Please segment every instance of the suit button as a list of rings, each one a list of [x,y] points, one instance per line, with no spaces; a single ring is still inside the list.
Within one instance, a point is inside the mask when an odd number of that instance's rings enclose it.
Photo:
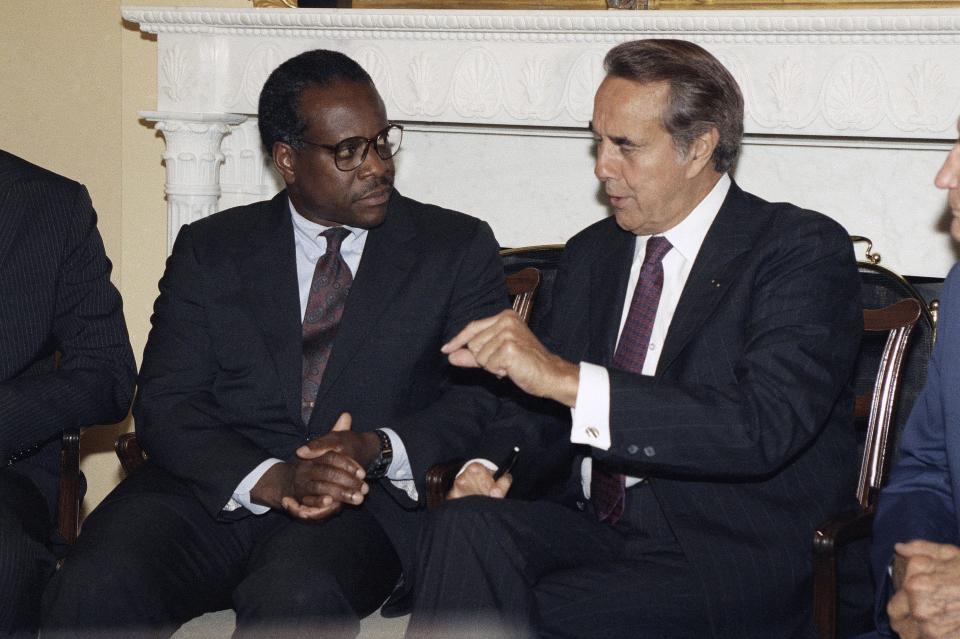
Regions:
[[[638,446],[632,444],[627,447],[627,452],[632,455],[636,454],[639,450]]]
[[[582,511],[585,509],[586,505],[584,501],[577,500],[575,504],[578,510]]]
[[[648,457],[653,457],[656,453],[655,448],[651,446],[648,446],[643,449],[644,454]]]

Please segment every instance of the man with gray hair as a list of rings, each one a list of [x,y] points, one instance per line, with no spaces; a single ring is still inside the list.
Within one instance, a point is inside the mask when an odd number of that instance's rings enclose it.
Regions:
[[[500,499],[512,488],[509,474],[495,480],[488,462],[467,464],[443,508],[433,512],[421,537],[415,608],[408,636],[725,637],[735,638],[812,637],[810,539],[817,524],[853,504],[855,463],[850,379],[862,329],[859,283],[852,246],[843,227],[823,215],[788,204],[772,204],[741,190],[728,175],[739,151],[743,128],[743,101],[737,83],[717,59],[697,45],[674,39],[622,43],[608,53],[591,124],[596,146],[595,170],[614,214],[576,235],[565,249],[542,342],[509,311],[471,323],[442,349],[456,366],[482,368],[562,411],[553,421],[529,413],[498,427],[503,445],[519,445],[523,453],[513,469],[519,486],[553,463],[540,442],[551,440],[577,456],[565,494],[558,501]],[[500,459],[494,442],[483,441],[476,456]]]

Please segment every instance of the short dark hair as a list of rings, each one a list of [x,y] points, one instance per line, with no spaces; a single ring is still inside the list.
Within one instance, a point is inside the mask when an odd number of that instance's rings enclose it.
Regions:
[[[719,140],[712,156],[714,167],[718,172],[727,172],[738,157],[743,134],[744,104],[740,89],[730,72],[712,55],[700,46],[683,40],[663,39],[647,39],[623,43],[610,50],[604,59],[604,67],[608,75],[641,83],[668,82],[670,87],[667,107],[661,116],[664,128],[671,135],[678,152],[686,154],[694,140],[712,128],[717,128]]]
[[[285,61],[272,72],[266,81],[260,94],[258,109],[258,123],[262,143],[271,156],[274,143],[280,141],[298,149],[303,148],[303,133],[308,125],[300,118],[299,107],[301,95],[308,87],[324,87],[344,81],[374,85],[369,75],[357,62],[340,52],[318,49],[302,53]]]

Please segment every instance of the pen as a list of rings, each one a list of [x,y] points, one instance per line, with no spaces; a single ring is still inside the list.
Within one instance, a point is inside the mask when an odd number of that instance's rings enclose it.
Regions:
[[[506,459],[499,465],[498,469],[493,476],[493,480],[495,481],[499,480],[502,476],[510,472],[517,461],[520,449],[516,446],[514,446],[512,451]]]

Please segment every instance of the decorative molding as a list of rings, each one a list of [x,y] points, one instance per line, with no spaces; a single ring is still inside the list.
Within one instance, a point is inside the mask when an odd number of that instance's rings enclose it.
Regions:
[[[391,118],[404,122],[408,133],[397,161],[397,186],[407,195],[471,213],[488,221],[503,243],[515,245],[562,241],[608,213],[593,176],[589,122],[606,52],[616,42],[647,37],[677,37],[697,42],[715,54],[741,84],[746,106],[744,150],[736,174],[738,183],[772,201],[786,200],[827,213],[851,230],[880,238],[897,271],[942,276],[956,258],[948,238],[936,225],[945,208],[943,195],[929,183],[944,153],[956,138],[956,118],[960,110],[960,76],[953,72],[960,57],[960,9],[681,11],[436,11],[365,9],[225,9],[124,7],[122,17],[157,37],[157,112],[144,115],[164,133],[170,243],[181,225],[223,208],[269,197],[283,186],[260,144],[256,120],[258,94],[267,75],[284,60],[310,48],[338,49],[354,58],[372,75]]]
[[[935,41],[960,42],[960,11],[953,9],[809,10],[782,11],[766,10],[620,12],[616,11],[472,11],[464,10],[434,11],[358,9],[271,10],[123,7],[122,18],[140,25],[141,31],[152,33],[215,33],[263,38],[275,36],[352,39],[370,37],[418,40],[460,40],[506,42],[611,42],[632,39],[643,33],[661,36],[697,36],[709,42],[767,43],[930,43]]]
[[[173,243],[181,226],[193,222],[216,212],[221,193],[220,180],[220,168],[226,158],[220,148],[222,139],[233,127],[241,124],[247,119],[245,115],[226,114],[155,112],[140,112],[140,117],[155,124],[155,128],[163,134],[166,146],[163,156],[166,174],[165,190],[168,206],[168,252],[172,249]]]
[[[837,62],[830,70],[824,86],[823,114],[829,125],[839,131],[865,132],[874,129],[883,116],[883,104],[884,84],[881,72],[875,59],[863,54],[855,54]]]
[[[358,60],[372,76],[393,118],[408,121],[583,127],[590,121],[594,91],[603,77],[602,58],[613,43],[646,36],[687,38],[706,46],[728,66],[741,84],[747,102],[746,131],[751,134],[837,136],[954,138],[954,114],[960,110],[960,80],[947,73],[960,57],[960,9],[629,12],[603,11],[469,11],[202,9],[123,8],[124,19],[140,22],[141,30],[159,34],[159,109],[172,111],[256,113],[258,93],[270,71],[287,58],[314,47],[339,48]]]

